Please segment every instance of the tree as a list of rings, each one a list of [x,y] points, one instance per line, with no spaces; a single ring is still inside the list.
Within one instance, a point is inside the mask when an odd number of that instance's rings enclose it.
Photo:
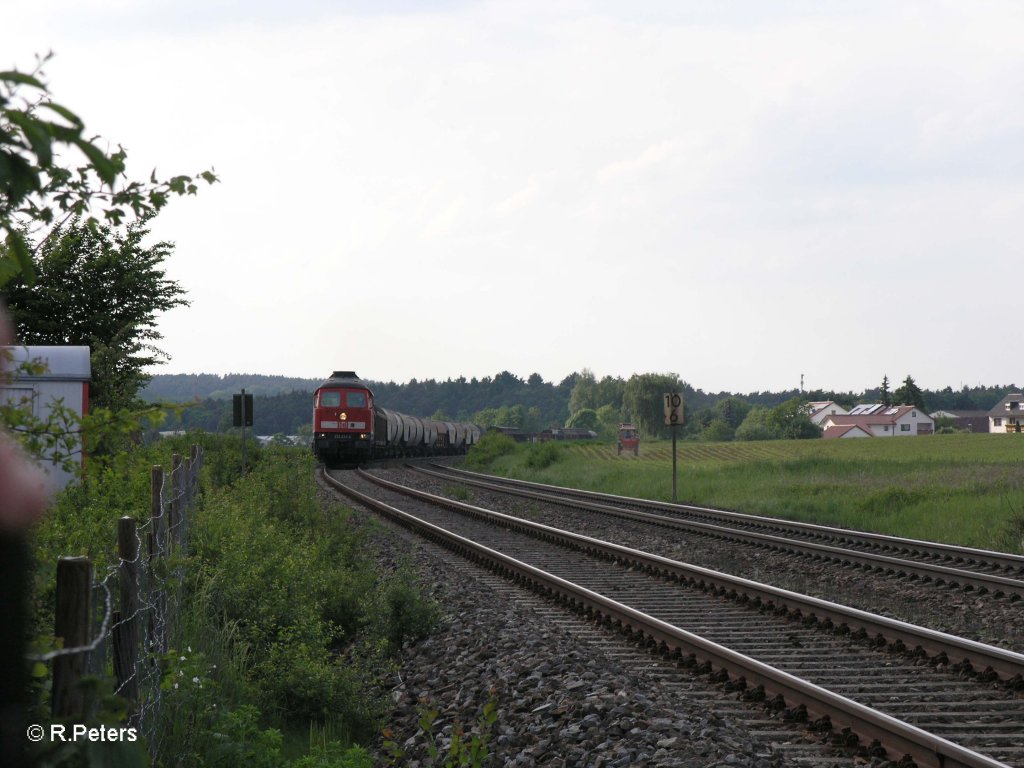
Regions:
[[[892,402],[890,391],[890,384],[887,375],[883,375],[883,379],[880,388],[882,404],[887,407],[891,406]]]
[[[644,434],[652,436],[665,436],[669,428],[664,425],[664,394],[683,391],[684,386],[676,373],[660,374],[649,373],[645,374],[634,374],[625,384],[623,394],[623,410],[627,412]]]
[[[822,437],[820,428],[811,421],[806,408],[806,403],[801,397],[795,397],[771,409],[758,406],[752,408],[740,426],[736,429],[735,436],[736,440],[802,439]]]
[[[569,401],[569,411],[571,416],[584,409],[595,409],[602,404],[597,402],[597,382],[594,374],[589,368],[585,368],[578,376],[572,389]]]
[[[82,217],[89,228],[99,223],[92,213],[98,205],[106,222],[116,226],[129,217],[144,221],[157,213],[173,195],[196,194],[198,178],[212,184],[218,180],[211,169],[193,176],[177,175],[161,182],[154,172],[147,183],[126,182],[125,170],[126,152],[120,147],[110,154],[98,147],[98,138],[84,139],[84,122],[72,111],[50,99],[41,68],[52,54],[39,59],[32,72],[0,71],[0,234],[5,238],[0,251],[0,287],[19,273],[30,284],[35,277],[29,240],[34,238],[37,248],[50,237],[46,230],[58,229],[71,218]],[[85,161],[76,167],[63,164],[66,154],[61,150],[77,150]]]
[[[820,427],[812,422],[803,398],[795,397],[770,410],[769,422],[780,439],[797,439],[820,438],[822,433]]]
[[[901,385],[893,394],[893,398],[898,405],[913,405],[922,410],[926,410],[923,392],[916,384],[911,376],[907,375]]]
[[[34,267],[37,277],[31,286],[22,275],[8,284],[5,297],[21,343],[45,345],[84,345],[90,347],[93,376],[89,404],[114,410],[134,406],[139,389],[149,380],[144,369],[160,362],[166,356],[152,343],[162,338],[156,328],[156,314],[188,303],[179,284],[166,278],[162,264],[174,249],[170,243],[163,242],[147,247],[141,243],[149,231],[138,224],[129,225],[123,235],[104,225],[92,229],[75,220],[56,231],[46,243]]]
[[[735,440],[750,441],[777,439],[769,420],[770,409],[761,406],[754,406],[748,413],[744,420],[736,430],[735,435]]]
[[[736,397],[728,397],[716,403],[712,409],[715,417],[725,422],[730,429],[736,429],[743,421],[751,409],[751,405],[743,399]]]
[[[723,417],[716,417],[701,431],[700,436],[701,440],[711,442],[720,442],[733,440],[735,435],[735,430]]]
[[[589,408],[584,408],[575,412],[571,418],[566,423],[566,428],[575,428],[589,430],[596,432],[600,429],[600,425],[597,412]]]
[[[596,412],[600,429],[598,430],[601,437],[606,438],[616,437],[618,433],[618,425],[623,421],[620,408],[610,404],[605,404],[598,408]]]

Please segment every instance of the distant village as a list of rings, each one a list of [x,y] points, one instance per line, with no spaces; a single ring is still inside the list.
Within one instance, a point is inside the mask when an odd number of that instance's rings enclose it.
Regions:
[[[857,405],[849,410],[832,401],[808,403],[810,419],[821,428],[823,439],[935,435],[937,421],[946,421],[954,430],[981,433],[1020,433],[1024,414],[1024,393],[1013,393],[1007,395],[989,411],[957,411],[943,410],[927,413],[912,405],[897,405],[871,404]]]

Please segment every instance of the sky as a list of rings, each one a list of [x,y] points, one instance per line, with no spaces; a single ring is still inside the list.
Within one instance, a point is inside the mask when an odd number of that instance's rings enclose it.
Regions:
[[[165,270],[185,289],[191,305],[159,316],[160,346],[171,358],[156,373],[255,373],[322,378],[342,368],[377,381],[538,374],[551,382],[587,367],[600,377],[671,371],[705,392],[814,389],[858,391],[910,375],[924,389],[1024,382],[1021,360],[1024,184],[1024,4],[998,1],[602,0],[35,0],[6,8],[0,34],[0,67],[29,70],[37,53],[55,52],[44,73],[54,100],[80,114],[88,132],[127,149],[130,179],[214,169],[221,183],[174,201],[152,222],[152,239],[176,244]]]

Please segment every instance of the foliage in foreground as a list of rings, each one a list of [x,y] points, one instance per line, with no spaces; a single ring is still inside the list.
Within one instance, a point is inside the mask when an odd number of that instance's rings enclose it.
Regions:
[[[398,566],[388,573],[378,573],[361,526],[341,507],[322,508],[315,492],[311,459],[305,450],[270,448],[255,451],[251,473],[239,476],[237,440],[205,435],[198,439],[206,445],[201,505],[192,522],[191,553],[183,562],[185,579],[172,651],[160,661],[163,674],[161,713],[156,749],[157,765],[190,767],[255,765],[270,768],[356,768],[372,764],[367,752],[359,745],[376,741],[386,703],[371,692],[377,679],[390,670],[393,651],[430,631],[438,617],[437,607],[424,596],[408,568]],[[40,635],[52,628],[52,563],[59,554],[89,554],[102,568],[117,561],[113,553],[115,522],[123,513],[145,518],[149,509],[148,466],[167,461],[172,452],[186,453],[190,438],[162,442],[91,475],[83,485],[63,495],[37,534],[37,615]]]
[[[99,207],[105,221],[116,226],[128,218],[143,221],[153,217],[175,195],[196,194],[198,178],[212,184],[218,180],[212,171],[201,171],[195,178],[181,174],[161,182],[154,171],[148,182],[128,182],[125,173],[127,153],[121,147],[109,154],[98,147],[98,138],[85,138],[83,121],[74,112],[52,100],[42,70],[50,55],[38,59],[32,72],[0,71],[0,233],[5,239],[0,246],[0,287],[18,274],[31,284],[35,275],[29,240],[44,241],[49,235],[45,230],[74,217],[83,217],[90,228],[99,223],[93,213]],[[83,162],[75,167],[66,160],[77,153],[66,150],[78,150]]]

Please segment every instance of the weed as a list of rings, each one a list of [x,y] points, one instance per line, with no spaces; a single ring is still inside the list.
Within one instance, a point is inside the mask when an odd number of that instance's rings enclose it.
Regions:
[[[455,485],[445,487],[445,493],[448,497],[458,501],[469,502],[472,498],[472,494],[469,488],[463,485],[453,486]]]
[[[421,748],[431,760],[430,764],[447,768],[478,768],[483,765],[490,754],[489,745],[498,716],[497,709],[496,690],[492,686],[475,727],[468,735],[460,723],[455,722],[450,740],[440,743],[433,731],[439,712],[429,706],[430,702],[424,699],[420,703],[420,715],[417,734],[413,738],[412,749]],[[390,765],[403,764],[407,752],[399,746],[391,729],[385,729],[384,751],[388,756]]]

